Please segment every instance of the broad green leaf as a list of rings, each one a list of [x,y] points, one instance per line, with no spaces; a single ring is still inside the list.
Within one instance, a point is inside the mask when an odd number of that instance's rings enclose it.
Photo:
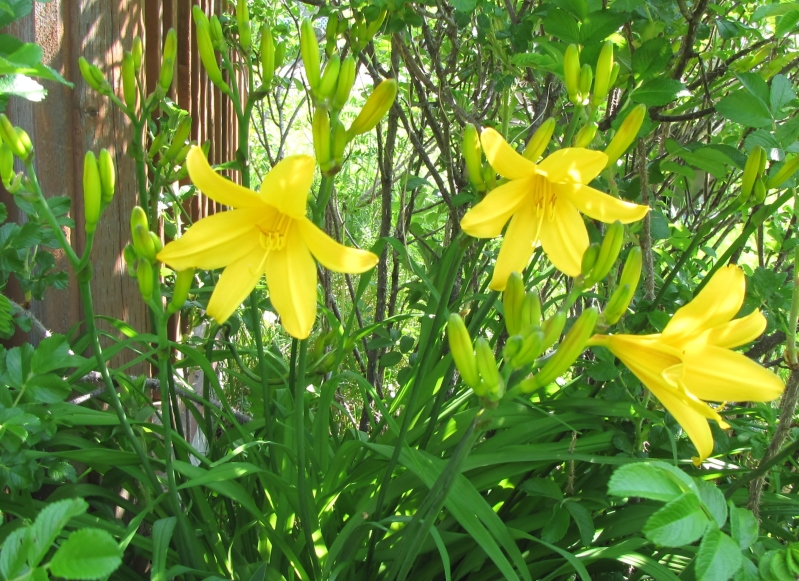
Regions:
[[[716,111],[729,120],[740,124],[749,127],[759,128],[764,127],[770,127],[772,123],[771,113],[763,102],[749,93],[742,91],[733,92],[720,100],[715,106]]]
[[[740,508],[729,502],[729,512],[730,530],[732,538],[737,542],[741,550],[746,550],[756,541],[759,535],[759,528],[757,520],[751,510]]]
[[[799,22],[799,9],[793,10],[780,17],[775,28],[775,37],[780,38],[784,37],[795,32],[796,29]]]
[[[393,367],[402,361],[402,353],[397,351],[393,351],[383,355],[379,358],[379,362],[380,366],[385,367]]]
[[[698,496],[692,492],[687,492],[668,503],[651,516],[644,527],[643,532],[647,539],[661,546],[677,547],[693,543],[700,538],[707,528],[710,521],[701,508]]]
[[[703,505],[707,508],[719,527],[723,526],[727,519],[727,507],[723,493],[711,482],[697,479],[696,483],[699,491],[699,495]]]
[[[799,2],[787,2],[785,3],[765,4],[757,7],[752,15],[751,21],[756,22],[766,17],[783,15],[795,10],[799,10]]]
[[[569,512],[561,505],[555,505],[552,509],[552,513],[548,521],[544,526],[541,537],[545,542],[552,543],[556,543],[562,539],[568,530],[570,521],[569,516]]]
[[[71,387],[69,383],[59,376],[53,373],[32,376],[25,384],[26,390],[25,394],[26,398],[39,403],[59,403],[64,401],[69,395],[71,391]]]
[[[695,172],[690,166],[686,165],[682,165],[672,161],[662,161],[660,165],[661,170],[665,172],[667,171],[678,174],[691,180],[695,179]]]
[[[543,21],[545,32],[568,44],[578,44],[580,41],[580,29],[578,24],[574,17],[564,10],[559,8],[550,9]]]
[[[632,69],[634,74],[637,78],[642,80],[657,76],[662,74],[673,54],[669,40],[663,37],[657,37],[644,43],[633,53],[632,60]]]
[[[41,341],[37,347],[32,359],[32,369],[33,373],[42,374],[58,369],[69,367],[73,367],[83,363],[84,358],[70,354],[70,347],[65,337],[61,335],[53,335]]]
[[[30,528],[25,526],[15,529],[4,539],[0,553],[0,573],[3,579],[13,579],[22,573],[27,567],[26,563],[29,550],[31,545]]]
[[[0,294],[0,336],[8,336],[13,332],[14,328],[11,303],[5,295]]]
[[[596,530],[590,511],[579,502],[568,500],[563,505],[570,514],[577,527],[580,534],[581,540],[584,546],[591,546]]]
[[[634,90],[630,98],[633,102],[643,104],[649,107],[666,105],[672,102],[686,90],[684,84],[678,80],[666,78],[655,78],[644,81],[638,88]]]
[[[580,43],[584,45],[592,44],[602,42],[609,36],[614,33],[628,20],[629,16],[627,13],[613,12],[606,10],[589,13],[583,21],[580,30]]]
[[[640,462],[622,466],[615,471],[611,477],[608,486],[608,490],[611,495],[626,497],[639,497],[662,501],[672,501],[687,492],[695,491],[695,485],[687,475],[675,468],[676,472],[665,468],[666,464],[659,462]]]
[[[85,580],[89,581],[107,577],[119,567],[122,561],[122,552],[113,537],[106,531],[94,528],[75,530],[59,548],[54,555],[50,563],[50,569],[53,574],[69,580]]]
[[[783,75],[779,74],[773,77],[771,86],[770,97],[770,109],[775,115],[785,106],[796,98],[796,96],[789,79]],[[796,14],[799,15],[799,10]]]
[[[46,97],[47,91],[42,85],[30,77],[25,75],[17,74],[0,76],[0,95],[4,94],[18,96],[34,102],[40,102]]]
[[[718,18],[715,22],[719,34],[723,39],[728,40],[740,36],[745,29],[740,26],[737,22],[732,21],[722,18]]]
[[[665,240],[669,238],[671,234],[671,231],[668,220],[664,214],[658,210],[655,210],[650,213],[651,224],[650,229],[652,240]]]
[[[456,11],[465,12],[471,12],[475,9],[477,4],[477,0],[452,0],[452,4]]]
[[[758,73],[746,72],[736,75],[738,79],[746,90],[768,107],[769,99],[769,87],[766,81]]]
[[[696,575],[697,581],[726,581],[736,573],[742,564],[742,556],[739,547],[729,536],[717,529],[712,529],[702,538],[695,562]]]
[[[31,528],[32,540],[28,555],[29,563],[35,567],[41,562],[62,530],[73,517],[83,514],[88,510],[88,504],[85,500],[77,498],[63,500],[49,504],[40,512]]]
[[[770,131],[763,129],[758,129],[748,134],[744,142],[745,149],[750,152],[754,147],[758,145],[762,147],[766,150],[767,155],[771,159],[770,151],[781,149],[781,145],[775,136]]]
[[[732,165],[732,160],[723,153],[715,149],[708,147],[703,147],[692,151],[684,150],[677,154],[688,163],[711,174],[716,178],[721,179],[725,177],[727,173],[727,168]]]
[[[551,480],[542,478],[531,478],[526,480],[521,484],[520,489],[532,497],[547,497],[559,501],[563,500],[563,494],[560,486]]]
[[[761,581],[761,578],[759,574],[758,568],[752,561],[745,557],[742,561],[742,565],[734,576],[734,581]]]

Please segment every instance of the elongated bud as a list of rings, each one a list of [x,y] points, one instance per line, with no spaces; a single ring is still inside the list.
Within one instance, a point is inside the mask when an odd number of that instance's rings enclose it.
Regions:
[[[156,256],[163,248],[163,243],[158,235],[152,231],[148,231],[150,237],[153,244]]]
[[[139,260],[137,264],[137,279],[140,293],[144,301],[148,302],[152,299],[153,293],[153,268],[150,262],[143,260]]]
[[[544,335],[542,349],[542,351],[547,349],[556,342],[564,329],[567,318],[566,312],[558,311],[543,323],[542,328]]]
[[[136,81],[136,73],[132,53],[125,51],[123,57],[121,68],[124,102],[131,111],[135,109],[136,105],[137,90]]]
[[[640,247],[636,246],[629,250],[618,284],[623,285],[628,284],[635,291],[638,285],[642,269],[642,251]]]
[[[512,272],[508,279],[503,295],[503,305],[505,324],[506,328],[511,336],[521,333],[523,328],[522,319],[522,307],[525,297],[525,291],[523,279],[518,272]]]
[[[143,48],[142,40],[140,36],[134,37],[131,49],[131,53],[133,58],[134,71],[137,75],[140,71],[142,66]]]
[[[166,36],[163,49],[161,68],[158,81],[158,87],[164,95],[168,92],[172,82],[174,71],[174,67],[177,55],[177,36],[174,28],[170,28]]]
[[[595,308],[587,308],[580,316],[566,335],[556,351],[546,362],[539,372],[532,378],[534,382],[521,384],[523,392],[528,392],[547,385],[551,383],[568,369],[581,354],[593,332],[599,314]]]
[[[530,292],[525,294],[521,307],[521,316],[522,332],[531,327],[535,328],[541,326],[541,305],[539,295],[535,292]]]
[[[123,250],[123,256],[126,264],[128,275],[134,277],[137,275],[136,271],[137,255],[135,250],[132,244],[127,244]]]
[[[332,99],[331,106],[333,110],[341,110],[346,104],[349,98],[352,87],[356,77],[356,62],[352,56],[348,56],[341,62],[339,71],[338,80],[335,93]]]
[[[602,315],[606,324],[611,325],[616,323],[626,311],[634,295],[634,289],[628,284],[624,284],[619,286],[614,292],[603,310]]]
[[[268,88],[271,84],[275,71],[275,49],[274,42],[271,30],[268,25],[262,25],[261,30],[261,41],[259,53],[262,78],[264,87]]]
[[[337,118],[332,128],[332,153],[334,164],[334,166],[329,173],[337,173],[342,167],[344,159],[345,148],[349,141],[346,128],[344,126]]]
[[[593,140],[598,130],[598,126],[596,122],[590,122],[583,126],[575,136],[573,146],[579,148],[587,148]]]
[[[550,117],[541,124],[530,139],[525,148],[523,155],[535,163],[544,153],[551,140],[557,122],[554,117]]]
[[[102,189],[99,171],[97,161],[95,156],[92,151],[87,151],[84,158],[83,179],[85,230],[89,234],[94,232],[100,217],[102,194]]]
[[[337,14],[333,13],[328,16],[325,32],[325,49],[326,55],[329,59],[335,50],[337,42],[339,22],[339,18]]]
[[[173,160],[184,147],[191,130],[192,118],[187,115],[180,119],[174,133],[169,147],[163,157],[163,161],[167,162]]]
[[[165,134],[162,130],[154,137],[149,149],[148,150],[148,159],[152,160],[160,151],[164,144],[165,138]]]
[[[321,108],[317,108],[314,113],[312,124],[312,129],[314,150],[317,161],[323,173],[331,168],[333,164],[333,160],[331,154],[331,138],[330,121],[327,111]]]
[[[591,243],[584,253],[581,262],[581,273],[583,277],[588,277],[589,274],[594,267],[599,256],[600,248],[600,243]]]
[[[469,180],[478,191],[485,191],[485,183],[482,176],[482,150],[477,129],[473,124],[469,123],[464,126],[463,142],[462,147]]]
[[[570,101],[575,104],[581,103],[580,94],[580,89],[581,67],[579,57],[579,51],[577,45],[571,44],[566,49],[563,59],[564,82]]]
[[[192,147],[197,145],[196,141],[192,140],[184,145],[180,152],[175,156],[174,163],[177,167],[178,166],[182,165],[185,161],[188,154]]]
[[[529,333],[524,337],[518,350],[508,361],[513,368],[517,369],[532,363],[540,356],[543,351],[543,341],[544,335],[542,331],[538,330]]]
[[[116,174],[114,161],[108,150],[104,148],[100,152],[98,159],[98,167],[101,186],[101,197],[103,205],[106,205],[112,201],[115,191]]]
[[[782,166],[772,177],[767,180],[766,185],[766,189],[774,189],[778,188],[792,177],[799,168],[799,155],[795,155],[789,161],[787,158]]]
[[[520,335],[511,335],[507,340],[503,348],[503,352],[502,352],[504,360],[510,363],[514,368],[518,366],[511,363],[521,350],[524,343],[524,338]]]
[[[207,75],[210,80],[224,93],[229,94],[230,90],[229,86],[224,81],[222,77],[221,71],[217,62],[211,37],[210,26],[209,22],[204,12],[200,7],[195,5],[192,9],[192,13],[196,29],[196,37],[199,54]]]
[[[249,52],[251,45],[251,34],[250,21],[247,0],[237,0],[236,10],[236,14],[239,37],[240,45],[245,52]]]
[[[480,385],[480,378],[477,367],[477,363],[471,338],[465,324],[460,316],[454,313],[450,315],[447,329],[447,333],[450,350],[457,368],[464,382],[473,389],[478,389]]]
[[[338,81],[341,64],[340,57],[336,54],[328,61],[326,65],[320,81],[317,98],[321,102],[332,99],[335,95]]]
[[[285,56],[286,48],[286,41],[282,41],[277,43],[275,47],[275,71],[281,68],[283,64]]]
[[[300,31],[300,42],[301,54],[308,82],[312,95],[316,96],[320,81],[320,59],[319,48],[312,22],[307,18],[302,21]]]
[[[397,94],[398,87],[396,79],[386,79],[378,85],[369,97],[361,111],[350,127],[348,131],[351,136],[359,135],[371,131],[385,115],[393,104]]]
[[[188,297],[189,291],[193,282],[195,269],[192,268],[176,272],[175,283],[172,296],[168,305],[167,309],[169,313],[173,313],[177,312],[182,308]]]
[[[98,67],[88,62],[82,55],[78,60],[79,68],[81,75],[86,83],[94,90],[104,94],[108,91],[109,86],[103,74]]]
[[[30,137],[25,130],[20,127],[15,127],[13,128],[16,135],[17,142],[24,155],[19,157],[24,161],[33,153],[33,145],[31,141]]]
[[[637,137],[646,115],[646,106],[640,103],[630,111],[620,126],[618,130],[605,151],[608,156],[608,162],[606,167],[614,166],[618,160],[627,150],[633,143]]]
[[[606,98],[609,92],[614,63],[614,44],[609,40],[605,42],[598,58],[594,83],[593,91],[590,102],[593,107],[600,105]]]
[[[590,65],[584,64],[581,69],[579,91],[580,89],[580,99],[582,104],[586,104],[590,96],[593,79],[593,71]]]
[[[607,227],[599,252],[596,262],[586,278],[586,285],[590,286],[604,279],[610,271],[613,265],[617,259],[624,239],[624,226],[618,220]]]
[[[755,181],[759,176],[761,172],[761,156],[765,160],[765,151],[761,146],[757,145],[751,151],[747,159],[742,178],[740,197],[744,203],[750,197]]]
[[[228,47],[220,21],[217,15],[213,14],[209,20],[209,29],[213,47],[221,53],[225,53],[227,51]]]
[[[148,219],[144,210],[139,206],[135,206],[131,213],[130,224],[131,230],[132,242],[138,256],[139,257],[151,262],[155,261],[155,247],[149,233],[149,228]]]
[[[11,183],[15,176],[14,165],[14,155],[10,147],[3,141],[0,144],[0,178],[5,186]]]
[[[386,10],[382,10],[376,19],[369,21],[366,25],[365,35],[367,39],[367,42],[373,39],[375,35],[381,27],[385,19],[387,14]]]
[[[502,380],[500,376],[494,354],[487,340],[482,337],[475,339],[475,353],[478,371],[482,380],[480,394],[477,389],[474,392],[481,396],[486,396],[494,400],[499,399],[504,391]]]
[[[767,188],[762,178],[758,177],[755,181],[753,189],[751,198],[751,202],[753,205],[760,204],[764,202],[767,195]]]
[[[620,66],[618,62],[614,62],[613,67],[611,72],[610,83],[610,88],[614,87],[618,78],[620,71]]]

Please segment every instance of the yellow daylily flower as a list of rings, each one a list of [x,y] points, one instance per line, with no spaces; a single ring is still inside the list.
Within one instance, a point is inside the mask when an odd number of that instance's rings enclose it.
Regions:
[[[293,338],[304,339],[309,335],[316,315],[317,270],[314,257],[325,267],[336,272],[361,273],[375,267],[379,257],[368,251],[346,247],[331,238],[310,221],[305,215],[307,198],[312,184],[315,168],[314,158],[306,155],[289,156],[276,164],[264,179],[259,193],[233,183],[213,171],[200,148],[195,146],[189,152],[186,163],[191,180],[207,197],[235,209],[207,217],[194,224],[181,238],[166,245],[156,258],[178,271],[190,268],[211,269],[224,268],[207,308],[207,313],[220,323],[227,320],[265,274],[272,304],[281,317],[284,328]]]
[[[494,238],[500,235],[506,223],[510,220],[496,263],[490,289],[503,291],[511,272],[522,272],[529,262],[535,247],[539,242],[556,268],[573,278],[580,274],[582,257],[589,244],[589,237],[580,212],[594,219],[607,223],[619,221],[625,224],[642,219],[648,211],[648,207],[623,201],[587,186],[607,165],[607,156],[602,152],[579,148],[568,148],[554,152],[537,165],[513,149],[496,130],[487,127],[481,134],[482,147],[491,167],[509,181],[493,190],[479,203],[467,212],[461,221],[463,231],[476,238]]]
[[[661,333],[641,336],[627,335],[595,335],[588,344],[606,347],[627,366],[677,420],[697,449],[698,455],[693,461],[698,464],[712,453],[713,439],[707,420],[714,419],[723,429],[729,427],[716,410],[704,402],[753,401],[764,402],[776,399],[784,391],[784,383],[777,375],[744,355],[730,350],[754,340],[766,329],[766,320],[759,310],[741,318],[732,320],[743,304],[745,293],[745,275],[739,267],[731,264],[716,273],[700,293],[690,302],[678,310]]]

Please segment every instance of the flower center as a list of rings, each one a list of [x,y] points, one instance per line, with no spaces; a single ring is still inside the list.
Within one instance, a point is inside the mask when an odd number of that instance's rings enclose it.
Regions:
[[[546,177],[539,175],[535,175],[532,179],[532,198],[536,213],[540,220],[546,219],[552,221],[555,214],[555,207],[557,199],[556,193],[551,183]]]
[[[259,238],[260,246],[268,253],[273,250],[282,250],[285,246],[286,238],[291,222],[291,218],[285,214],[277,212],[277,220],[269,220],[266,224],[257,222],[256,227],[260,233]]]

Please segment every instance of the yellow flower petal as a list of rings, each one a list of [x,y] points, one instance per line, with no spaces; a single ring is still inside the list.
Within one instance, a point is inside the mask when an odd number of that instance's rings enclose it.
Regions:
[[[744,355],[724,348],[706,344],[703,348],[691,350],[684,355],[685,366],[683,380],[688,390],[702,400],[722,402],[727,401],[771,401],[779,397],[785,388],[782,380],[775,374]]]
[[[617,220],[624,224],[626,224],[643,219],[649,210],[647,206],[639,205],[621,200],[585,185],[568,185],[556,186],[557,194],[566,196],[579,211],[593,219],[606,223],[612,223]]]
[[[263,205],[263,201],[258,194],[231,181],[214,172],[200,148],[194,145],[187,156],[186,163],[189,175],[194,185],[208,197],[222,204],[236,208],[251,208]]]
[[[272,304],[280,316],[282,324],[289,334],[298,339],[304,339],[308,337],[313,326],[316,314],[316,296],[317,278],[316,265],[295,223],[287,231],[285,247],[281,250],[270,252],[267,257],[265,267],[266,278]]]
[[[287,156],[274,166],[263,180],[261,187],[262,199],[275,207],[281,212],[293,218],[298,219],[305,217],[306,211],[307,197],[313,182],[315,167],[315,162],[313,157],[306,155]]]
[[[662,333],[664,340],[674,343],[688,336],[730,321],[740,309],[745,296],[745,277],[742,270],[733,264],[719,270],[697,296],[687,304],[678,310],[664,329]]]
[[[533,186],[530,179],[521,179],[509,182],[500,186],[493,190],[480,202],[466,213],[460,223],[461,227],[466,234],[478,238],[492,238],[500,235],[503,228],[513,213],[517,211],[519,207],[527,201],[527,196]]]
[[[212,317],[220,324],[224,323],[252,291],[262,275],[264,253],[263,249],[258,248],[232,263],[224,270],[215,288],[207,308],[207,314]]]
[[[548,180],[554,184],[571,183],[588,184],[605,168],[608,159],[606,153],[580,148],[567,148],[555,151],[541,162],[538,167],[540,171],[545,172]]]
[[[654,385],[665,385],[665,380],[662,374],[666,370],[682,362],[681,355],[677,350],[661,342],[658,335],[638,336],[621,334],[608,336],[593,336],[590,344],[605,346],[630,369],[642,383],[650,388]]]
[[[576,208],[565,197],[559,196],[556,201],[554,209],[544,208],[544,212],[552,212],[551,218],[546,215],[542,221],[539,237],[543,249],[555,267],[569,276],[574,277],[580,274],[582,257],[589,244],[589,237],[583,220]]]
[[[693,407],[664,383],[660,385],[646,385],[681,426],[697,449],[699,461],[703,461],[713,452],[713,440],[711,431],[706,418],[695,411]]]
[[[491,290],[503,291],[512,272],[522,272],[529,262],[537,242],[540,223],[533,206],[523,205],[514,215],[504,236],[502,244],[493,273],[490,285]]]
[[[253,209],[239,209],[216,214],[198,221],[178,240],[168,243],[157,256],[158,259],[176,270],[184,270],[188,268],[217,269],[232,263],[259,247],[259,234],[253,223]]]
[[[756,310],[746,316],[712,328],[707,330],[698,337],[697,341],[720,347],[729,348],[737,347],[752,342],[764,332],[767,325],[767,321],[760,311]]]
[[[493,169],[497,171],[500,175],[510,180],[515,180],[536,175],[536,164],[524,157],[512,148],[498,132],[491,128],[485,128],[481,134],[481,143],[486,157]]]
[[[294,226],[298,228],[311,253],[323,266],[332,271],[357,274],[362,273],[376,266],[379,257],[371,252],[364,250],[345,246],[337,242],[306,218],[294,221]]]

